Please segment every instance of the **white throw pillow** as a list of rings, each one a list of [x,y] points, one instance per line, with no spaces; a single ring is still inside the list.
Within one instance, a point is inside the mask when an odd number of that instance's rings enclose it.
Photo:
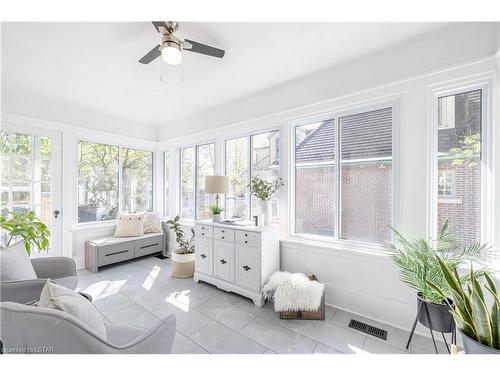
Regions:
[[[91,302],[81,295],[67,288],[47,280],[46,284],[42,290],[38,304],[38,307],[60,310],[66,312],[79,320],[101,337],[106,339],[106,328],[102,316]]]
[[[37,279],[37,276],[31,263],[30,258],[25,248],[23,240],[11,246],[0,250],[0,268],[1,272],[0,279],[2,281]]]
[[[155,212],[149,212],[145,214],[143,225],[143,231],[145,234],[148,233],[161,233],[162,231],[161,220],[159,214]]]
[[[134,214],[124,214],[120,213],[118,216],[118,221],[116,229],[114,235],[116,237],[130,237],[143,236],[144,232],[143,231],[144,213]]]

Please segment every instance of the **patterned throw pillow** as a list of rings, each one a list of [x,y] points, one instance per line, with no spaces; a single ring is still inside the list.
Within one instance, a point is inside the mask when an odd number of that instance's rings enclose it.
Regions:
[[[144,234],[149,233],[161,233],[162,231],[161,220],[159,214],[155,212],[149,212],[145,214],[144,222],[143,224]]]
[[[134,214],[124,214],[120,213],[118,216],[118,221],[116,229],[114,235],[116,237],[134,237],[143,236],[144,232],[143,231],[144,213]]]

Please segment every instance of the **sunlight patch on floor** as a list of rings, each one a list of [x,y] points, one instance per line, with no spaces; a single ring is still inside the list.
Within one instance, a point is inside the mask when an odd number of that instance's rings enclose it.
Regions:
[[[165,301],[186,312],[190,311],[189,310],[189,296],[190,290],[185,290],[181,291],[176,291],[170,294],[165,300]]]
[[[152,287],[155,281],[158,276],[161,269],[159,266],[154,266],[151,270],[146,278],[143,283],[142,286],[144,289],[149,291]]]
[[[93,300],[98,300],[112,295],[118,292],[122,286],[126,283],[126,280],[114,280],[110,281],[100,281],[92,284],[83,290],[81,291],[90,295],[91,295]]]

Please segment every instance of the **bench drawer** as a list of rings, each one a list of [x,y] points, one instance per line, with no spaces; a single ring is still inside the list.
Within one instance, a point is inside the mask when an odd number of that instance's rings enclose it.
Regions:
[[[135,249],[134,257],[139,257],[159,252],[163,251],[162,247],[163,241],[163,236],[158,236],[156,237],[148,238],[135,241],[134,247]]]
[[[102,266],[119,262],[127,260],[134,258],[134,244],[131,240],[131,242],[113,245],[104,246],[99,248],[99,266]]]
[[[231,229],[221,228],[217,227],[215,228],[214,229],[214,239],[224,241],[230,242],[234,242],[235,231]]]
[[[259,247],[260,245],[260,235],[259,233],[243,231],[238,230],[237,232],[236,230],[236,243],[239,244],[246,246],[250,246]]]

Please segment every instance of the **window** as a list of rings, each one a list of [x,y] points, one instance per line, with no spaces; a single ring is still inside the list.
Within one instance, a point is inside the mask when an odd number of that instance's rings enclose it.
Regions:
[[[299,125],[295,127],[295,233],[377,243],[390,239],[390,231],[389,227],[392,223],[392,137],[393,109],[391,107],[344,116],[333,117],[328,119]]]
[[[215,147],[214,143],[200,145],[184,148],[180,150],[180,162],[181,190],[180,199],[181,215],[183,218],[198,219],[207,219],[211,216],[207,207],[215,203],[215,197],[210,196],[204,192],[205,177],[211,175],[215,175]]]
[[[279,131],[272,131],[234,139],[225,140],[225,174],[230,178],[229,192],[225,198],[225,212],[226,218],[235,217],[249,218],[260,214],[260,201],[256,198],[250,195],[248,186],[252,176],[258,176],[269,181],[276,178],[280,175],[279,152]],[[279,192],[276,192],[272,198],[272,204],[273,218],[276,222],[279,217]]]
[[[52,219],[52,147],[51,138],[30,134],[26,134],[7,131],[0,131],[0,146],[1,180],[0,188],[1,196],[0,213],[9,211],[18,213],[22,212],[35,211],[36,215],[51,229]],[[5,245],[7,236],[0,232],[0,244]]]
[[[169,214],[169,170],[170,172],[169,165],[170,167],[169,153],[170,152],[166,151],[164,153],[164,213],[167,217]]]
[[[442,198],[451,197],[455,196],[454,190],[455,192],[454,180],[455,182],[454,171],[452,170],[443,170],[438,172],[438,193],[439,197],[444,197]]]
[[[451,129],[455,127],[455,96],[447,96],[440,99],[438,103],[439,107],[438,111],[439,115],[438,125],[439,129]]]
[[[126,212],[153,211],[153,152],[137,150],[128,148],[122,148],[122,182],[123,204],[123,211]]]
[[[448,220],[451,234],[464,245],[481,240],[481,176],[483,172],[481,168],[482,138],[482,104],[483,98],[482,89],[437,97],[438,108],[437,151],[437,192],[438,196],[437,205],[437,230]],[[441,127],[441,118],[446,117],[454,119],[453,126]],[[446,103],[453,103],[453,112],[445,115],[444,111],[452,111]],[[454,197],[452,200],[440,199],[444,197]]]
[[[119,150],[118,146],[114,146],[89,142],[81,141],[78,148],[78,222],[81,223],[116,219],[117,215],[118,206]]]
[[[84,141],[80,141],[78,147],[78,223],[112,220],[116,219],[118,210],[125,212],[152,211],[153,207],[153,152],[138,150],[113,145],[109,145]],[[122,182],[120,187],[120,172]]]

